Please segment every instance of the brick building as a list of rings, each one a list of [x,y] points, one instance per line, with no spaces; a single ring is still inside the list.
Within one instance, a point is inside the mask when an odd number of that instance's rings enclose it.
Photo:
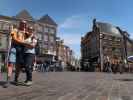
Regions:
[[[56,43],[57,47],[56,45],[56,55],[57,53],[56,57],[59,62],[60,60],[60,64],[61,62],[64,66],[64,69],[68,69],[68,65],[73,65],[73,55],[74,57],[73,52],[70,47],[64,44],[64,41],[59,38],[57,38]]]
[[[15,25],[19,26],[18,25],[21,19],[26,20],[29,26],[33,26],[35,31],[34,33],[38,38],[38,43],[39,51],[40,49],[38,56],[37,54],[38,61],[40,61],[42,62],[46,60],[51,61],[53,60],[56,54],[56,39],[57,25],[52,18],[48,15],[46,15],[42,17],[39,19],[35,19],[31,16],[27,10],[24,10],[20,11],[17,15],[12,17],[10,16],[8,16],[0,15],[0,35],[1,33],[0,42],[0,56],[1,62],[3,58],[4,60],[5,55],[6,55],[8,39],[8,35],[10,31],[10,26]]]
[[[128,56],[133,54],[133,41],[129,38],[129,34],[127,32],[123,31],[118,27],[112,25],[108,23],[101,22],[97,22],[94,18],[93,22],[93,26],[92,31],[88,32],[85,36],[81,38],[81,62],[82,70],[95,71],[97,68],[99,71],[103,71],[105,69],[103,68],[105,61],[106,63],[108,59],[111,63],[116,62],[122,61],[125,66],[128,66],[127,58]]]

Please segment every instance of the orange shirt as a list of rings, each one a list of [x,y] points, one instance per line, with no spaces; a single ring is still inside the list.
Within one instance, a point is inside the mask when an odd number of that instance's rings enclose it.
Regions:
[[[24,42],[24,32],[20,31],[16,30],[18,29],[13,29],[11,33],[12,38],[15,42],[20,43]]]

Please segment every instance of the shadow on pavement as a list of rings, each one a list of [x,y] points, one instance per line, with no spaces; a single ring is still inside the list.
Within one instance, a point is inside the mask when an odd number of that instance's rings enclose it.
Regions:
[[[17,84],[13,81],[12,81],[9,83],[15,86],[28,86],[23,82],[18,82]]]
[[[114,80],[123,81],[133,81],[133,79],[126,78],[124,79],[116,79]]]
[[[0,81],[0,86],[4,86],[6,82],[7,81]]]

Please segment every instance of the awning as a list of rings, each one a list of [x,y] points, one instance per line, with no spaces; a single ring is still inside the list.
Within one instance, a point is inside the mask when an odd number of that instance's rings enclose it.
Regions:
[[[128,61],[133,62],[133,56],[129,56],[127,59]]]

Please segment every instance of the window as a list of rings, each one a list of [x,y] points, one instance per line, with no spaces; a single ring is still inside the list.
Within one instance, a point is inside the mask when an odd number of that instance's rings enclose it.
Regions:
[[[104,34],[104,39],[108,39],[109,38],[105,35]]]
[[[44,35],[44,41],[48,41],[48,35]]]
[[[122,40],[120,38],[116,38],[117,43],[118,42]]]
[[[9,24],[5,24],[7,23],[3,24],[3,30],[9,30],[10,27]]]
[[[5,35],[1,35],[0,42],[1,46],[0,44],[0,49],[7,49],[7,44],[8,40],[7,42],[7,36]]]
[[[49,32],[49,31],[48,27],[45,27],[44,30],[44,32]]]
[[[43,46],[46,50],[48,48],[48,44],[43,43],[45,44]]]
[[[2,24],[4,24],[0,22],[0,31],[2,28]]]
[[[113,36],[112,35],[112,40],[115,41],[117,39]]]
[[[42,34],[40,33],[38,33],[37,36],[39,40],[42,40]]]
[[[52,36],[48,37],[50,38],[50,42],[54,42],[54,37]]]
[[[43,31],[43,30],[42,26],[38,26],[37,30],[41,32]]]
[[[56,33],[55,32],[55,30],[51,28],[50,30],[49,28],[49,32],[52,34]]]
[[[43,48],[40,48],[40,53],[43,54]]]
[[[52,44],[50,47],[50,51],[53,51],[54,48]]]
[[[41,25],[37,24],[35,26],[37,31],[40,32],[44,31],[43,30]]]

